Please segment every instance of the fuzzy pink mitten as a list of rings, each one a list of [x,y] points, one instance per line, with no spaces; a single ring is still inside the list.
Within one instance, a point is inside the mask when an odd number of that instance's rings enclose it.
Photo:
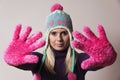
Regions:
[[[72,43],[73,47],[84,51],[85,52],[91,57],[89,58],[84,61],[83,61],[81,65],[82,69],[88,69],[92,67],[98,67],[96,66],[103,67],[104,67],[112,64],[116,59],[117,54],[116,53],[114,49],[108,40],[106,36],[106,34],[102,25],[98,25],[97,28],[99,33],[99,37],[95,36],[95,35],[88,27],[84,27],[84,31],[86,35],[86,37],[80,33],[76,31],[72,33],[74,34],[73,35],[75,39]]]
[[[17,25],[15,30],[14,33],[12,41],[10,43],[6,49],[4,55],[4,59],[6,62],[7,63],[10,65],[17,66],[21,64],[30,63],[37,63],[38,61],[38,57],[34,55],[31,54],[31,52],[39,48],[40,48],[45,45],[45,41],[40,39],[42,37],[42,33],[40,32],[34,34],[30,37],[28,37],[32,29],[30,26],[27,27],[21,35],[20,36],[20,32],[22,27],[19,23],[19,25]]]
[[[68,80],[76,80],[76,75],[74,73],[70,72],[69,71],[67,78],[68,76]]]

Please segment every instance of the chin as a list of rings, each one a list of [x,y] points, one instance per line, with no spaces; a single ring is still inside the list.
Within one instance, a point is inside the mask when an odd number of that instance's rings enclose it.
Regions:
[[[62,51],[66,49],[67,48],[61,47],[57,47],[59,48],[55,48],[55,50],[60,51]]]
[[[54,49],[58,51],[63,51],[65,49]]]

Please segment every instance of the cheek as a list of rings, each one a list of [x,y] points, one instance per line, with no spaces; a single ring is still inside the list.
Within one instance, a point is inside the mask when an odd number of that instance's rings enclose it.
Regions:
[[[68,36],[64,38],[64,42],[69,43],[70,41],[69,36]]]
[[[51,45],[54,44],[55,40],[55,38],[51,36],[49,38],[49,42]]]

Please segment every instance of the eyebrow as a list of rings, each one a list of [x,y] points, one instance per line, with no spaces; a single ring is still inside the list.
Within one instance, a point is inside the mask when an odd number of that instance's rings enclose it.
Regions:
[[[69,33],[67,32],[69,31],[64,30],[62,31],[60,31],[60,33],[65,32]],[[55,30],[54,30],[49,33],[54,32],[59,32]]]

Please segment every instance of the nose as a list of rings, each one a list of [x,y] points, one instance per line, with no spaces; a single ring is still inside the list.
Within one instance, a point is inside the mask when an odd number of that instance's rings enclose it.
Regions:
[[[62,41],[62,36],[59,34],[57,37],[58,42],[59,41]]]

